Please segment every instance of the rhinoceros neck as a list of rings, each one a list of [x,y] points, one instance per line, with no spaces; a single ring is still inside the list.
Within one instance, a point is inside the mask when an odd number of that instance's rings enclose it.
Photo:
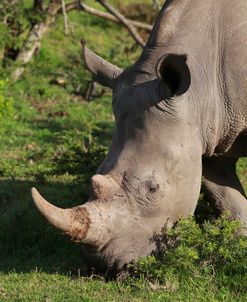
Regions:
[[[155,23],[154,29],[152,33],[148,42],[148,47],[153,46],[164,46],[174,42],[175,35],[179,41],[184,37],[194,33],[200,29],[200,27],[204,27],[205,25],[210,23],[213,16],[219,11],[217,8],[220,5],[218,0],[167,0],[164,5]]]
[[[155,67],[161,56],[167,53],[174,53],[187,54],[188,62],[192,77],[192,86],[188,93],[192,113],[195,118],[195,124],[200,124],[202,134],[205,153],[212,154],[216,149],[223,153],[230,147],[240,132],[245,131],[247,118],[246,105],[246,98],[240,97],[240,89],[235,89],[239,84],[235,81],[233,86],[232,78],[242,81],[242,87],[246,87],[242,79],[247,68],[247,55],[242,55],[241,60],[232,66],[232,45],[241,43],[245,46],[247,23],[247,0],[237,0],[233,3],[229,0],[167,0],[164,5],[158,17],[148,42],[139,60],[135,65],[136,70],[143,70],[151,74],[155,74]],[[240,42],[227,32],[237,27],[242,33]],[[234,56],[234,62],[239,55],[247,52],[244,48],[239,47]],[[247,89],[241,89],[241,93],[247,95]]]
[[[221,16],[221,11],[222,2],[228,1],[214,0],[166,0],[166,1],[158,16],[149,39],[139,59],[134,66],[135,69],[140,70],[144,70],[150,73],[153,73],[157,63],[161,56],[170,52],[183,54],[187,54],[190,60],[199,63],[204,60],[206,55],[213,55],[206,59],[215,60],[216,54],[211,50],[219,47],[219,41],[220,29],[219,25]]]
[[[164,54],[169,53],[186,54],[188,59],[187,62],[191,73],[192,81],[191,87],[187,93],[190,108],[191,116],[194,120],[194,125],[201,128],[201,136],[203,137],[202,148],[204,153],[213,153],[223,131],[222,118],[218,117],[225,112],[219,108],[222,104],[215,102],[219,96],[218,83],[216,75],[218,66],[216,63],[218,59],[219,37],[220,33],[218,28],[219,18],[219,1],[215,0],[167,0],[164,5],[156,21],[155,25],[148,42],[139,60],[135,65],[136,70],[143,70],[151,74],[155,73],[155,69],[158,61]]]

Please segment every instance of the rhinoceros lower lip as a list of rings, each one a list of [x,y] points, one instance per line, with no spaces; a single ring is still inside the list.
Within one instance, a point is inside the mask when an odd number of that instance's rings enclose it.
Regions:
[[[102,250],[97,250],[93,247],[83,246],[82,249],[82,256],[83,258],[86,262],[100,270],[118,271],[121,269],[127,264],[134,261],[139,257],[135,250],[128,251],[124,251],[117,254],[115,254],[111,252],[111,248],[107,246]]]

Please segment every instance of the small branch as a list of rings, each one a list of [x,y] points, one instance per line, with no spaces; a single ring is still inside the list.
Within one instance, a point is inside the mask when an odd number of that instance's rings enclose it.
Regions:
[[[42,38],[47,31],[50,25],[53,23],[58,12],[61,7],[61,3],[60,0],[51,0],[46,12],[46,16],[45,20],[33,26],[28,35],[26,40],[15,61],[16,67],[12,73],[11,77],[13,81],[17,81],[23,73],[26,65],[30,62],[33,56],[37,51],[40,47],[40,43]]]
[[[114,22],[121,23],[127,27],[129,31],[138,43],[143,47],[144,43],[138,34],[135,27],[138,27],[145,30],[149,31],[153,30],[151,25],[140,22],[133,21],[126,18],[120,13],[109,5],[104,2],[104,7],[109,7],[109,11],[115,13],[107,13],[99,11],[87,6],[80,1],[79,0],[65,5],[64,0],[50,0],[49,4],[45,12],[46,16],[44,20],[39,23],[34,25],[31,29],[24,44],[17,57],[15,61],[15,67],[12,73],[11,77],[13,81],[17,81],[23,73],[27,64],[30,62],[35,53],[39,50],[41,41],[50,26],[54,21],[57,14],[62,12],[65,17],[65,32],[68,32],[68,19],[66,13],[74,9],[82,10],[90,14],[110,20]],[[41,0],[36,2],[42,3]]]
[[[68,32],[68,17],[66,11],[65,3],[64,0],[61,0],[62,9],[64,20],[64,25],[65,33],[67,36]]]
[[[131,35],[141,47],[145,47],[145,43],[139,35],[134,25],[129,22],[127,18],[120,13],[120,12],[110,5],[107,1],[103,0],[96,0],[96,2],[98,2],[104,7],[113,15],[119,20],[119,22],[123,24],[128,30]]]
[[[159,0],[153,0],[153,9],[157,10],[160,9],[161,9],[161,5]]]
[[[74,1],[76,2],[68,3],[66,6],[66,11],[67,13],[73,10],[78,9],[76,10],[81,10],[94,16],[98,17],[103,18],[116,23],[120,23],[120,21],[114,16],[110,13],[100,11],[96,9],[86,5],[80,1]],[[153,27],[152,25],[145,23],[128,19],[126,20],[134,26],[140,29],[146,30],[147,32],[151,32]]]

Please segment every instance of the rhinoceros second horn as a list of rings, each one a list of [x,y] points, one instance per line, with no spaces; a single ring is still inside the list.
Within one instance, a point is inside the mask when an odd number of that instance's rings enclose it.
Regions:
[[[84,62],[86,67],[90,72],[94,74],[95,78],[95,80],[104,86],[106,86],[113,89],[114,81],[122,72],[122,69],[121,69],[105,60],[86,47],[86,45],[85,41],[81,41],[82,47],[82,52]]]

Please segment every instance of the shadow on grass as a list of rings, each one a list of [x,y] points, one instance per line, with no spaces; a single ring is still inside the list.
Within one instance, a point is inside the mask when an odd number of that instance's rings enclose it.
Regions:
[[[86,265],[82,261],[79,245],[73,243],[66,237],[49,225],[40,215],[32,203],[30,191],[31,187],[35,186],[39,183],[38,188],[43,195],[55,205],[62,207],[70,207],[81,204],[87,200],[89,185],[89,180],[91,176],[96,170],[105,155],[105,149],[109,146],[113,130],[113,123],[96,120],[91,127],[93,139],[93,150],[83,151],[79,145],[77,137],[72,139],[70,144],[71,133],[66,133],[67,130],[82,129],[78,136],[82,137],[87,130],[83,129],[83,123],[66,118],[44,119],[30,122],[30,126],[35,132],[39,132],[39,137],[42,142],[49,143],[53,146],[61,143],[61,132],[65,131],[66,150],[51,166],[52,173],[60,175],[62,179],[64,174],[71,176],[79,180],[75,182],[68,182],[64,180],[60,182],[55,179],[49,182],[41,172],[35,176],[32,171],[32,175],[37,178],[37,183],[25,180],[11,179],[4,173],[0,179],[0,207],[1,211],[0,220],[0,273],[7,273],[11,271],[22,272],[29,272],[33,270],[41,270],[45,272],[52,273],[58,272],[66,274],[73,273],[77,274],[80,269],[83,274],[86,270]]]
[[[0,273],[7,273],[13,271],[20,273],[30,272],[34,270],[43,271],[48,273],[79,274],[77,273],[86,274],[87,270],[85,263],[82,263],[79,246],[72,242],[48,224],[40,215],[34,206],[31,200],[30,188],[36,184],[27,181],[9,180],[0,180],[0,204],[1,208],[0,227]],[[80,192],[79,187],[72,186],[61,183],[49,183],[45,185],[37,186],[41,193],[54,204],[63,207],[70,207],[82,203],[79,198]],[[78,200],[71,201],[72,196],[78,198]]]
[[[65,131],[71,131],[75,129],[80,129],[81,135],[82,136],[84,130],[87,130],[87,126],[81,122],[77,121],[70,121],[69,118],[59,118],[55,119],[50,119],[38,120],[34,122],[32,120],[30,123],[30,129],[31,127],[37,131],[50,131],[47,133],[42,134],[42,141],[48,143],[57,144],[61,143],[61,134]],[[113,134],[113,122],[106,122],[100,121],[95,123],[92,127],[90,124],[90,127],[92,132],[92,136],[96,139],[98,139],[100,143],[103,142],[103,143],[107,142],[109,144],[112,138]]]

